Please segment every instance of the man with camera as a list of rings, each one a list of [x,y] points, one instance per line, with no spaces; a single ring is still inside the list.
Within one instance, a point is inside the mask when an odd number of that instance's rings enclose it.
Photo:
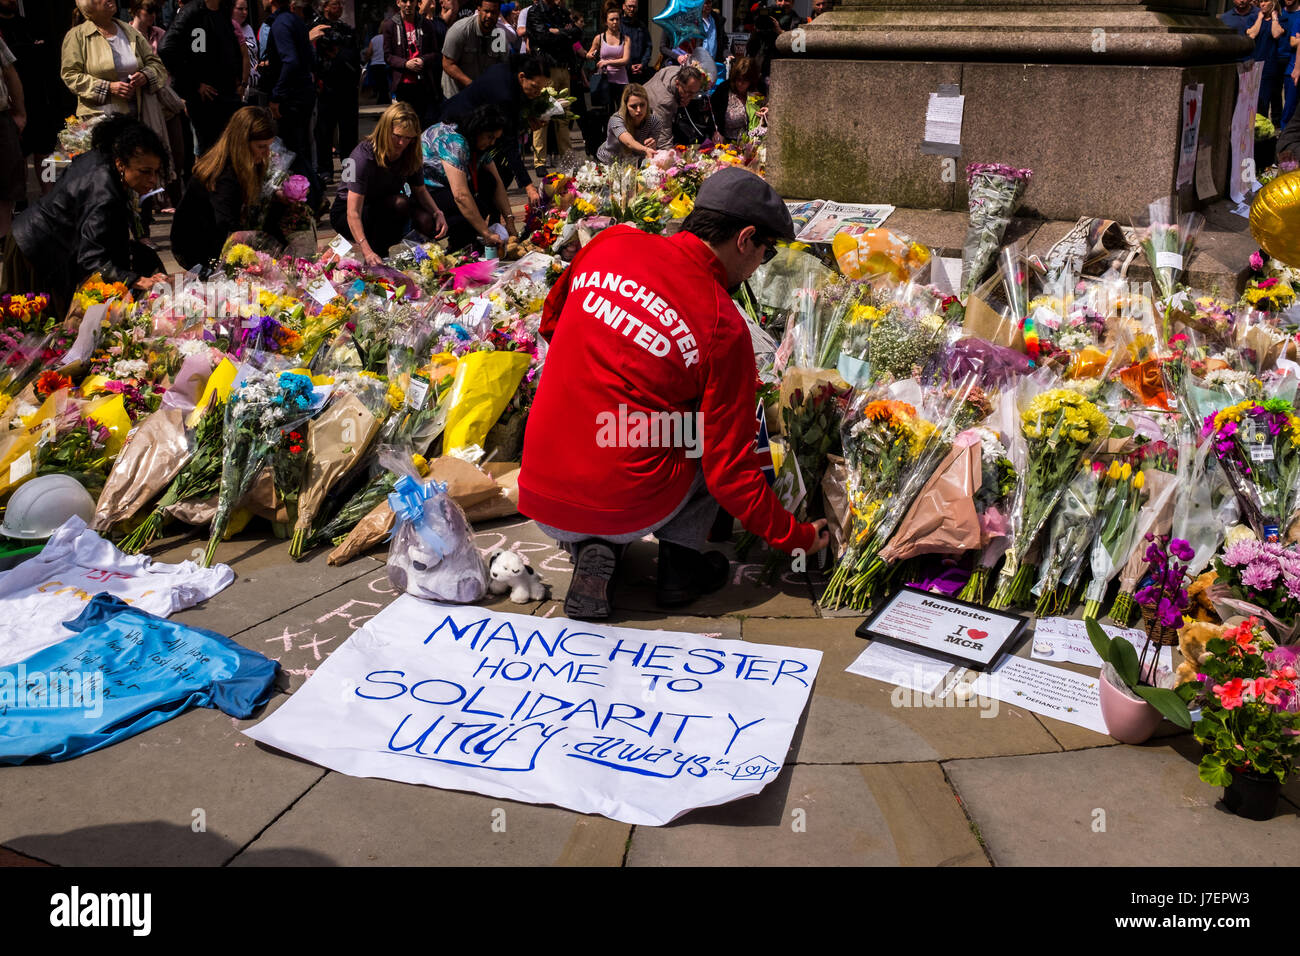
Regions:
[[[442,102],[441,78],[442,72],[441,45],[433,22],[418,13],[416,0],[397,0],[398,14],[383,23],[385,56],[393,76],[393,94],[396,100],[409,103],[414,107],[424,126],[431,126]]]
[[[317,170],[323,181],[329,183],[334,178],[332,153],[337,129],[339,159],[347,159],[359,141],[358,119],[359,109],[360,52],[355,29],[342,19],[343,0],[325,0],[320,16],[312,27],[310,35],[315,44],[318,67],[317,74],[320,93],[315,132]]]

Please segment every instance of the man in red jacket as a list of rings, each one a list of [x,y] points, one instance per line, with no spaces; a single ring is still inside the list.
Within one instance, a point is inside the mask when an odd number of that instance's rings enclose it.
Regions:
[[[609,615],[611,585],[623,546],[652,532],[660,541],[657,600],[661,606],[679,606],[726,584],[730,565],[722,553],[701,551],[719,505],[776,548],[811,555],[827,544],[825,522],[799,523],[781,504],[763,477],[761,457],[755,452],[757,377],[749,328],[728,294],[774,254],[776,241],[793,239],[793,224],[781,198],[760,177],[732,167],[706,179],[681,232],[667,239],[621,225],[604,231],[579,252],[547,297],[540,329],[550,344],[540,387],[528,419],[519,489],[519,509],[572,551],[575,570],[564,608],[568,617],[597,618]]]

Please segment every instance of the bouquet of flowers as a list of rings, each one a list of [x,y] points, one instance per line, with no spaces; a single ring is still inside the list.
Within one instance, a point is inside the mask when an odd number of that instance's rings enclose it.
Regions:
[[[1284,280],[1274,276],[1250,280],[1238,303],[1241,307],[1263,312],[1279,312],[1285,310],[1295,301],[1296,293],[1290,284]]]
[[[1155,277],[1160,298],[1167,301],[1174,295],[1179,281],[1190,260],[1195,242],[1204,223],[1204,217],[1200,213],[1190,212],[1180,216],[1177,197],[1165,197],[1149,204],[1147,213],[1134,221],[1133,226],[1139,238],[1139,244]],[[1163,338],[1168,340],[1169,330],[1165,327]]]
[[[852,523],[849,544],[822,597],[821,604],[830,609],[846,606],[862,611],[869,607],[888,565],[879,557],[915,498],[950,449],[957,434],[974,423],[975,412],[970,405],[974,382],[970,380],[952,394],[935,388],[929,396],[939,425],[925,419],[912,404],[861,392],[845,418],[843,433],[844,454],[848,467],[849,504]]]
[[[1296,759],[1300,752],[1300,709],[1297,705],[1297,671],[1292,657],[1278,650],[1256,618],[1250,618],[1209,640],[1196,682],[1187,685],[1200,704],[1202,718],[1192,727],[1195,737],[1207,748],[1197,771],[1201,779],[1209,785],[1229,787],[1235,774],[1248,772],[1285,781],[1294,772]]]
[[[1159,628],[1176,631],[1183,625],[1183,614],[1191,602],[1187,589],[1190,564],[1196,553],[1188,541],[1167,535],[1146,534],[1148,546],[1144,556],[1148,564],[1146,583],[1134,596],[1136,603],[1142,610],[1151,644],[1156,643],[1155,637]]]
[[[1221,615],[1226,618],[1234,614],[1246,614],[1264,619],[1285,643],[1291,642],[1300,632],[1295,618],[1300,611],[1300,552],[1293,546],[1247,539],[1231,545],[1214,561],[1217,578],[1209,596],[1217,607],[1222,606]]]
[[[224,435],[225,405],[217,399],[206,409],[195,428],[192,453],[150,513],[118,546],[126,553],[135,554],[147,547],[161,532],[168,507],[181,501],[204,500],[219,492],[225,454]]]
[[[1144,472],[1127,461],[1121,464],[1116,459],[1104,473],[1099,491],[1097,512],[1101,519],[1100,527],[1092,545],[1089,561],[1091,572],[1091,580],[1085,593],[1086,602],[1083,618],[1096,619],[1110,581],[1120,572],[1121,564],[1133,548],[1146,478]]]
[[[303,480],[289,556],[297,561],[306,553],[312,526],[328,493],[351,468],[365,456],[389,412],[387,380],[377,377],[359,379],[332,397],[328,407],[307,426],[305,476]]]
[[[1100,486],[1108,472],[1102,462],[1085,462],[1067,488],[1051,518],[1047,543],[1040,561],[1038,580],[1031,592],[1039,596],[1035,612],[1040,617],[1056,614],[1064,614],[1073,603],[1073,585],[1089,553],[1099,515],[1098,502]]]
[[[1029,169],[1019,169],[1001,164],[974,163],[967,166],[968,196],[970,223],[963,247],[962,288],[961,299],[967,299],[979,283],[1001,245],[1006,229],[1019,207],[1032,174]]]
[[[1005,552],[1010,525],[1007,517],[1017,483],[1016,468],[996,431],[986,427],[977,429],[981,443],[981,482],[973,499],[981,530],[980,554],[974,570],[959,595],[959,599],[977,603],[984,602],[987,579]]]
[[[1300,420],[1290,402],[1280,397],[1263,401],[1245,400],[1205,418],[1201,435],[1212,442],[1215,456],[1232,486],[1243,515],[1261,540],[1275,539],[1286,534],[1291,524],[1300,491]]]
[[[526,119],[542,121],[560,120],[567,123],[577,118],[571,109],[577,98],[571,95],[568,87],[557,92],[553,87],[548,86],[543,89],[538,97],[525,103]]]
[[[1027,601],[1032,575],[1031,569],[1025,565],[1025,558],[1089,450],[1110,432],[1109,420],[1094,405],[1077,392],[1066,388],[1056,388],[1039,393],[1024,405],[1020,418],[1023,441],[1022,461],[1018,462],[1019,477],[1010,516],[1012,532],[993,607],[1004,608]],[[1032,387],[1035,379],[1024,380]]]
[[[312,383],[309,377],[294,372],[246,369],[242,383],[233,391],[225,409],[224,456],[222,461],[220,487],[203,566],[210,567],[234,510],[252,485],[258,474],[269,462],[284,430],[293,430],[310,416],[313,404]]]
[[[48,295],[34,294],[6,294],[0,297],[0,322],[13,324],[25,329],[43,332],[51,331],[62,320],[49,312],[50,301]]]
[[[837,365],[849,315],[853,310],[861,293],[861,288],[846,281],[833,279],[819,288],[804,288],[797,293],[795,310],[788,331],[793,346],[790,356],[791,367],[813,369],[832,369]]]
[[[83,119],[74,115],[67,118],[64,127],[58,134],[59,151],[70,159],[90,150],[94,128],[107,117],[107,113],[98,113]]]

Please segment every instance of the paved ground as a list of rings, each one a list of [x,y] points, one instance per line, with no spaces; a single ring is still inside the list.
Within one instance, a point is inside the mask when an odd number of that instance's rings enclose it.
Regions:
[[[1268,824],[1242,821],[1216,805],[1219,793],[1196,779],[1194,741],[1172,731],[1143,747],[1123,746],[1092,732],[1003,704],[992,718],[975,708],[895,707],[889,685],[843,672],[865,645],[854,633],[855,618],[821,618],[814,603],[817,580],[793,574],[770,588],[755,583],[758,566],[733,564],[733,584],[679,616],[653,611],[654,545],[640,542],[631,550],[614,623],[819,649],[825,654],[811,699],[780,774],[759,796],[689,813],[665,828],[637,827],[559,809],[331,772],[256,744],[239,732],[250,724],[210,710],[193,711],[109,749],[61,764],[0,768],[0,865],[265,865],[586,864],[607,866],[679,864],[890,865],[1198,865],[1249,843],[1255,864],[1293,863],[1300,791],[1292,784],[1278,816]],[[358,626],[394,599],[379,551],[339,568],[329,568],[321,551],[299,565],[288,561],[285,546],[252,530],[217,552],[237,573],[236,583],[206,604],[174,619],[218,630],[282,663],[284,685],[267,709],[278,707]],[[476,543],[485,550],[517,540],[552,587],[551,599],[530,606],[496,605],[541,616],[557,615],[569,577],[569,561],[528,522],[515,517],[481,527]],[[188,558],[200,542],[191,536],[165,540],[154,555],[167,561]],[[507,808],[507,832],[493,832],[494,809]],[[201,810],[207,832],[191,828]]]
[[[733,584],[680,615],[665,616],[653,608],[654,546],[643,542],[631,550],[615,623],[819,649],[825,654],[812,696],[779,776],[758,796],[688,814],[664,828],[636,827],[554,808],[338,774],[260,746],[239,732],[250,724],[210,710],[193,711],[112,748],[62,764],[0,768],[0,865],[280,865],[587,864],[604,866],[677,864],[894,865],[1202,865],[1249,844],[1254,864],[1294,863],[1293,841],[1300,837],[1300,785],[1290,784],[1276,819],[1265,824],[1239,820],[1216,803],[1220,793],[1197,780],[1195,741],[1170,727],[1145,747],[1128,747],[1095,733],[1004,704],[989,718],[977,708],[895,707],[892,686],[843,672],[866,644],[853,634],[857,618],[822,618],[814,604],[820,580],[792,574],[770,588],[757,583],[759,566],[733,564]],[[237,571],[236,583],[202,607],[181,613],[175,619],[226,633],[242,644],[281,661],[284,688],[266,709],[276,708],[356,629],[395,598],[384,573],[383,550],[332,569],[321,551],[299,565],[288,561],[286,546],[255,529],[217,551]],[[542,616],[558,615],[570,572],[568,560],[529,522],[516,518],[482,526],[477,543],[485,551],[517,540],[552,588],[551,599],[521,609]],[[191,557],[200,540],[176,536],[153,553],[165,561]],[[494,809],[509,808],[506,833],[493,832]]]

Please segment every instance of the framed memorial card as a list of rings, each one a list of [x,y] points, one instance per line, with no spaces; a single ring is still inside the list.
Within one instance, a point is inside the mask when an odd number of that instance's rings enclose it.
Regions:
[[[977,670],[989,668],[1005,653],[1011,649],[1028,622],[1022,615],[997,610],[907,587],[890,596],[872,616],[857,629],[858,636],[887,642],[912,650],[919,650]]]

